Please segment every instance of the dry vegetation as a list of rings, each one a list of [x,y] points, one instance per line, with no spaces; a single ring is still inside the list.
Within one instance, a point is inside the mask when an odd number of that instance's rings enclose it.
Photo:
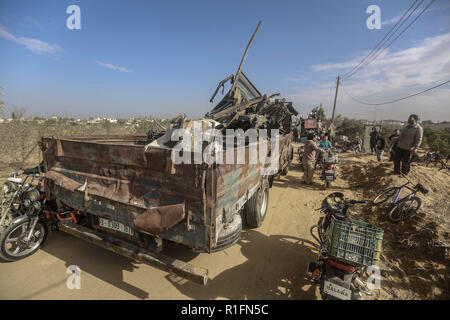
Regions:
[[[150,118],[142,118],[140,119],[120,120],[116,123],[112,123],[106,120],[99,121],[98,123],[88,123],[87,120],[79,122],[71,119],[15,119],[9,122],[0,123],[0,145],[2,152],[0,155],[0,171],[10,171],[29,166],[33,166],[37,165],[39,156],[37,142],[41,137],[58,136],[93,135],[146,135],[149,130],[162,130],[158,124],[167,125],[167,120],[157,120]]]
[[[424,167],[419,164],[413,164],[409,177],[413,183],[423,183],[430,191],[427,195],[418,194],[423,201],[423,207],[415,217],[409,221],[394,223],[390,222],[387,216],[388,208],[381,206],[367,206],[357,213],[355,218],[373,223],[384,230],[383,251],[380,267],[382,271],[382,289],[375,298],[386,299],[449,299],[450,280],[448,276],[450,265],[449,249],[450,245],[450,200],[448,196],[450,177],[450,171]],[[353,164],[343,168],[343,178],[348,181],[351,188],[360,199],[372,199],[383,189],[392,186],[399,186],[407,181],[401,177],[391,175],[392,169],[392,163],[386,162],[381,164],[372,160],[367,163]]]

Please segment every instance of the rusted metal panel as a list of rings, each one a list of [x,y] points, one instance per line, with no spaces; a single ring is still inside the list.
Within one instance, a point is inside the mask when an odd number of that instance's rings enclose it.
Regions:
[[[208,270],[161,254],[156,254],[147,250],[145,250],[129,243],[107,235],[81,226],[70,222],[59,222],[59,230],[70,234],[113,252],[129,258],[131,258],[172,273],[200,284],[206,285],[208,280]]]
[[[159,235],[166,231],[177,223],[181,221],[185,216],[185,208],[184,204],[175,204],[177,205],[162,206],[149,209],[141,214],[134,220],[134,224],[136,228],[144,231],[153,235]]]
[[[49,189],[52,197],[56,197],[65,204],[75,209],[124,223],[134,229],[134,219],[148,209],[184,203],[186,211],[190,213],[188,222],[186,217],[179,223],[163,234],[163,238],[187,245],[199,249],[206,247],[204,232],[209,232],[206,228],[206,203],[204,177],[205,166],[184,164],[176,166],[175,172],[171,174],[167,168],[173,166],[169,150],[150,148],[145,153],[144,146],[135,144],[136,139],[127,138],[127,144],[120,145],[97,143],[99,138],[83,137],[79,141],[72,137],[55,139],[47,139],[48,147],[46,154],[47,175],[50,185]],[[133,156],[138,160],[133,164]],[[101,137],[102,140],[108,140],[108,137]],[[120,138],[114,136],[115,142]]]
[[[204,165],[184,164],[173,166],[169,149],[157,148],[148,148],[145,153],[143,145],[136,144],[137,138],[126,137],[127,144],[106,144],[97,141],[107,141],[108,137],[87,137],[79,138],[70,137],[51,140],[46,154],[47,176],[52,196],[72,208],[101,217],[117,221],[135,229],[136,219],[149,210],[159,210],[158,208],[184,203],[186,215],[178,216],[176,223],[169,226],[161,234],[162,238],[184,244],[190,247],[208,251],[214,247],[219,235],[256,189],[262,178],[262,166],[258,160],[257,164],[249,164],[251,146],[234,148],[234,159],[238,159],[236,154],[244,149],[245,159],[244,164],[226,164]],[[280,140],[281,157],[286,157],[287,153],[285,146],[290,140],[283,136]],[[138,160],[131,165],[134,156]],[[114,137],[114,141],[118,141],[120,137]],[[227,154],[222,154],[224,161]]]

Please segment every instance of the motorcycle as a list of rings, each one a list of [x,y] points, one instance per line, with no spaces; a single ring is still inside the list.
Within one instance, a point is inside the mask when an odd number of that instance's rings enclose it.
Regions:
[[[364,294],[368,296],[372,295],[363,279],[368,267],[378,263],[381,247],[383,230],[364,222],[348,219],[347,212],[350,205],[367,203],[367,201],[361,201],[345,199],[343,193],[333,193],[323,200],[320,212],[324,214],[319,220],[317,225],[312,226],[310,231],[312,236],[318,243],[318,260],[310,263],[308,267],[307,273],[310,278],[320,285],[320,292],[323,300],[362,300]],[[317,235],[313,232],[317,229]]]
[[[338,158],[337,154],[333,151],[329,150],[321,156],[322,168],[322,173],[320,179],[325,181],[324,182],[324,188],[327,189],[331,186],[331,184],[335,179],[336,181],[336,172],[337,168]]]
[[[43,177],[38,174],[32,175],[27,175],[22,180],[17,173],[15,173],[3,184],[3,198],[1,204],[0,229],[0,258],[6,261],[14,261],[28,256],[37,251],[46,238],[48,233],[48,224],[43,218],[43,209],[46,203],[45,197],[43,191]]]
[[[354,141],[345,141],[342,146],[342,152],[346,152],[349,150],[353,151],[355,153],[365,153],[366,151],[364,147],[362,145],[362,141],[359,139],[358,139]]]
[[[4,183],[2,188],[3,194],[0,205],[0,230],[4,229],[9,225],[12,220],[18,216],[25,214],[26,209],[24,204],[22,200],[24,199],[26,192],[33,193],[32,189],[35,189],[37,184],[40,184],[40,180],[36,185],[36,176],[28,176],[24,179],[20,178],[18,172],[13,172],[11,176]]]

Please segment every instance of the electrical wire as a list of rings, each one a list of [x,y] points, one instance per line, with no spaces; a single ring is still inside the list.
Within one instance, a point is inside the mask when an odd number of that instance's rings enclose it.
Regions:
[[[348,96],[353,100],[360,103],[365,105],[376,106],[384,105],[393,103],[407,99],[421,94],[442,86],[448,83],[450,83],[450,80],[444,82],[432,87],[427,89],[410,95],[405,97],[393,100],[380,103],[368,103],[360,100],[354,97],[350,94],[348,92],[344,86],[342,84],[342,87]]]
[[[409,7],[390,30],[376,45],[369,53],[369,54],[364,57],[357,66],[342,76],[343,80],[353,75],[362,64],[377,51],[378,51],[380,46],[384,44],[385,40],[386,39],[386,41],[389,40],[392,35],[398,30],[398,27],[394,32],[394,29],[398,26],[400,22],[410,11],[419,0],[415,0],[413,4]],[[417,8],[417,6],[400,25],[399,28],[403,25],[403,24],[412,14]],[[420,4],[419,5],[423,3],[424,0],[422,0]],[[385,38],[389,36],[389,38],[387,39]]]
[[[402,30],[400,34],[396,37],[385,47],[374,56],[356,71],[353,74],[360,70],[364,68],[378,57],[382,52],[389,47],[415,22],[429,7],[435,0],[431,0],[430,2],[418,15],[406,28]]]

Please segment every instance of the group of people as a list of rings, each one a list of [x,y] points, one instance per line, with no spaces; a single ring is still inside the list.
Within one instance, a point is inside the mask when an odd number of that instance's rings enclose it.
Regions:
[[[331,140],[331,131],[326,129],[320,125],[318,125],[318,128],[314,130],[312,129],[305,129],[304,126],[304,119],[302,118],[299,123],[296,123],[292,124],[293,141],[296,142],[294,143],[300,142],[302,134],[306,132],[306,136],[310,135],[308,134],[313,134],[317,136],[320,140],[323,140],[325,135],[328,136],[328,140],[332,141]]]
[[[419,118],[416,114],[411,114],[408,119],[408,125],[401,130],[397,128],[389,138],[389,145],[388,152],[390,152],[390,161],[394,161],[394,174],[402,174],[407,175],[410,171],[410,165],[413,158],[422,142],[423,134],[423,128],[418,124]],[[330,133],[323,129],[318,136],[311,132],[308,133],[306,142],[303,148],[302,158],[304,173],[302,183],[311,185],[316,161],[318,153],[323,153],[333,148],[330,138]],[[382,161],[383,154],[387,146],[387,143],[381,131],[374,126],[370,135],[370,143],[371,153],[376,155],[378,161]],[[318,138],[321,140],[317,143]]]
[[[329,140],[330,134],[325,131],[327,130],[323,130],[319,136],[320,141],[321,142],[317,143],[317,136],[313,133],[308,133],[307,137],[307,141],[305,143],[302,158],[304,173],[302,180],[303,184],[311,185],[314,173],[316,160],[319,153],[324,153],[328,150],[333,148],[331,141]]]
[[[389,143],[390,161],[394,161],[394,174],[399,174],[401,173],[407,175],[410,171],[410,165],[413,159],[416,155],[417,150],[421,145],[423,137],[423,128],[418,124],[419,118],[417,114],[413,114],[408,117],[408,124],[401,132],[400,129],[395,129],[393,134],[389,138]],[[378,161],[381,161],[386,146],[386,142],[382,132],[373,127],[370,136],[370,142],[371,154],[376,154]]]
[[[378,161],[382,161],[383,153],[384,155],[384,150],[386,146],[386,142],[381,130],[379,132],[376,127],[372,127],[372,131],[370,134],[370,144],[371,154],[376,154],[377,158]]]

